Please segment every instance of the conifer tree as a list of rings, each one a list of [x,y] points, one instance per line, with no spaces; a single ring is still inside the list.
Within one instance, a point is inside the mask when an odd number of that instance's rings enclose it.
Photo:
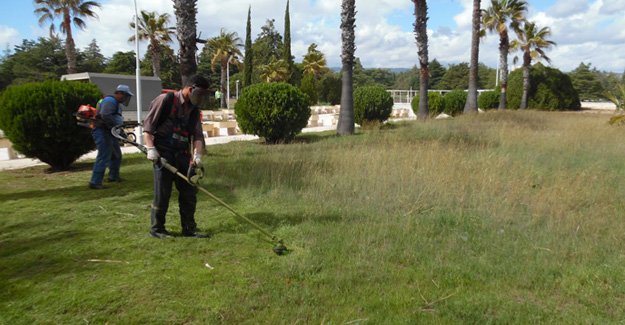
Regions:
[[[251,5],[248,10],[248,15],[246,31],[245,49],[244,68],[244,87],[250,86],[252,84],[253,64],[253,53],[251,35]]]
[[[291,47],[290,19],[289,6],[289,0],[287,2],[285,13],[285,23],[284,38],[284,47],[282,55],[284,61],[288,64],[290,76],[293,72],[294,64],[292,56]]]

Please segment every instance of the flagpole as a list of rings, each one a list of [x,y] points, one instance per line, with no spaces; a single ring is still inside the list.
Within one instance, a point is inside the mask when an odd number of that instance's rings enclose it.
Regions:
[[[138,1],[134,0],[135,12],[135,33],[136,55],[136,89],[137,117],[137,121],[139,124],[137,127],[138,133],[136,138],[137,138],[139,144],[143,144],[143,132],[141,122],[142,99],[142,95],[140,66],[140,62],[139,43],[139,31],[137,2]]]

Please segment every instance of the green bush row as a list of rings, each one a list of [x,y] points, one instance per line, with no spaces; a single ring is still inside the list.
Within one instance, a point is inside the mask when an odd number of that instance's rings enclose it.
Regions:
[[[530,86],[528,90],[528,108],[542,110],[580,110],[581,105],[577,91],[573,87],[570,77],[558,70],[540,64],[536,64],[530,68]],[[463,112],[466,99],[466,92],[459,90],[455,90],[444,95],[434,92],[428,92],[429,111],[431,115],[437,115],[441,113],[456,115]],[[518,109],[520,105],[523,88],[523,69],[518,69],[510,74],[508,87],[507,108]],[[485,110],[499,108],[500,93],[498,89],[481,93],[478,98],[478,107]],[[412,108],[416,115],[418,111],[419,96],[417,95],[412,102]]]
[[[437,92],[428,92],[428,101],[429,113],[434,116],[443,113],[454,116],[462,113],[466,102],[467,96],[466,92],[462,90],[454,90],[443,95]],[[412,99],[411,105],[413,112],[418,113],[420,96],[418,95]]]
[[[394,103],[391,95],[381,86],[364,86],[356,89],[353,94],[354,104],[354,117],[356,123],[362,125],[370,123],[381,123],[385,121],[390,117]]]
[[[478,100],[478,107],[485,110],[492,109],[496,109],[499,107],[500,97],[500,91],[496,90],[494,91],[489,91],[483,92],[479,95]]]

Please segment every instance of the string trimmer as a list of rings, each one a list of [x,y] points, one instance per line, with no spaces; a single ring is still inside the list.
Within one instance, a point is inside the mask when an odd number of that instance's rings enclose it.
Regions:
[[[207,195],[216,202],[234,214],[238,218],[249,224],[255,228],[268,238],[274,244],[273,251],[278,255],[283,255],[288,252],[287,248],[284,244],[282,239],[280,239],[275,235],[270,233],[255,222],[239,213],[222,200],[199,185],[199,177],[193,177],[195,176],[188,177],[180,172],[177,168],[168,163],[162,156],[159,160],[160,165],[175,175],[181,178]],[[132,145],[136,147],[145,154],[147,154],[147,148],[143,145],[131,140],[126,137],[122,127],[116,127],[111,130],[112,135],[119,140]]]

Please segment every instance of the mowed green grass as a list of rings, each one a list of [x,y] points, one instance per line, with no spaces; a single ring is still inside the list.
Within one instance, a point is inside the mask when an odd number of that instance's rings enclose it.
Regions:
[[[210,240],[179,238],[159,240],[148,237],[152,179],[150,162],[139,155],[125,155],[122,172],[125,181],[98,192],[86,189],[91,164],[79,163],[75,171],[50,174],[42,167],[0,172],[0,323],[231,324],[566,323],[625,323],[625,129],[608,126],[606,115],[526,112],[496,112],[444,121],[398,124],[339,138],[329,133],[299,137],[295,144],[271,146],[250,142],[209,147],[204,160],[207,172],[204,186],[239,211],[284,239],[292,253],[278,257],[257,230],[233,218],[232,214],[200,193],[196,218],[200,227],[214,234]],[[180,232],[177,205],[174,197],[168,217],[168,229]]]

